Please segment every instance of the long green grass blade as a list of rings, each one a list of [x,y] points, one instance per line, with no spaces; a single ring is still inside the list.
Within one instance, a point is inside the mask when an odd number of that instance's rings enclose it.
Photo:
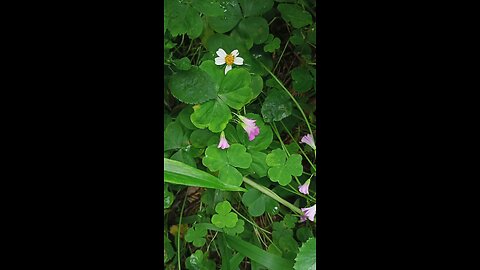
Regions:
[[[181,162],[164,158],[164,181],[169,183],[190,186],[209,188],[222,190],[227,191],[247,191],[243,188],[224,184],[216,177],[208,173],[198,169],[192,167],[185,164]]]
[[[271,270],[293,270],[294,260],[288,260],[279,256],[269,253],[260,248],[237,237],[233,236],[225,235],[228,245],[243,255]]]

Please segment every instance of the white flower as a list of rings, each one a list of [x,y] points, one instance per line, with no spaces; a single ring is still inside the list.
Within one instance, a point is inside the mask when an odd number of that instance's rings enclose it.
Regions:
[[[215,58],[215,64],[217,65],[221,65],[226,64],[225,70],[225,74],[232,69],[232,64],[239,65],[243,65],[244,59],[240,57],[238,57],[239,53],[238,50],[234,50],[229,54],[226,53],[223,49],[219,48],[216,53],[219,56]]]

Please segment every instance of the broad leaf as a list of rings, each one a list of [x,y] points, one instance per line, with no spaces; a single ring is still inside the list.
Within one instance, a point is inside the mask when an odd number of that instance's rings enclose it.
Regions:
[[[224,14],[219,16],[209,16],[208,19],[210,25],[213,30],[219,33],[223,33],[227,32],[231,30],[235,27],[242,17],[240,6],[236,0],[225,0],[220,3],[224,10]]]
[[[315,270],[316,268],[316,242],[315,238],[310,238],[308,241],[303,244],[295,260],[296,261],[294,267],[295,270]]]
[[[273,0],[239,0],[240,5],[241,5],[244,17],[254,16],[257,15],[261,15],[269,11],[273,6]]]
[[[292,103],[289,96],[284,93],[284,91],[277,89],[272,89],[269,93],[262,105],[261,111],[263,118],[266,122],[279,121],[291,115],[292,111]]]
[[[206,72],[196,67],[192,67],[189,71],[180,71],[172,75],[170,82],[170,87],[172,95],[182,102],[189,104],[195,104],[204,102],[211,99],[215,98],[217,94],[214,86],[213,85],[214,82]]]
[[[268,40],[267,39],[269,35],[269,26],[267,21],[262,17],[256,17],[252,17],[246,18],[241,21],[238,26],[238,31],[242,34],[248,36],[253,40],[254,44],[261,44]]]
[[[221,132],[226,126],[232,117],[231,112],[227,105],[223,101],[219,100],[211,100],[201,104],[194,106],[194,113],[190,117],[193,124],[198,128],[203,129],[208,127],[209,130],[215,133]]]
[[[312,17],[310,13],[302,9],[299,5],[295,4],[279,4],[277,8],[280,12],[284,20],[291,23],[294,28],[299,28],[312,24]]]
[[[246,104],[251,100],[252,96],[251,81],[251,77],[248,71],[244,69],[240,68],[235,68],[228,72],[220,85],[220,89],[218,93],[219,98],[223,100],[226,104],[235,109],[239,110]]]

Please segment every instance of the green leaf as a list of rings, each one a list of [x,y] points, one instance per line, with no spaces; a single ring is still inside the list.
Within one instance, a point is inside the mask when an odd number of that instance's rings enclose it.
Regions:
[[[226,53],[231,53],[233,50],[238,49],[238,45],[232,37],[227,36],[223,34],[216,33],[208,38],[206,46],[209,51],[215,54],[214,58],[218,56],[214,53],[220,48],[224,49]],[[244,53],[243,52],[239,50],[241,54]],[[240,58],[244,56],[240,55]]]
[[[190,115],[193,113],[193,109],[191,105],[187,105],[179,114],[177,118],[181,123],[182,125],[188,129],[193,130],[197,130],[197,129],[192,123],[190,119]]]
[[[192,66],[188,57],[184,57],[180,59],[177,59],[173,60],[173,62],[176,68],[180,70],[189,70]]]
[[[250,17],[244,19],[239,23],[238,28],[239,32],[244,35],[249,36],[253,40],[254,44],[261,44],[268,40],[267,39],[269,35],[269,26],[267,21],[262,17]]]
[[[203,0],[192,0],[192,6],[198,11],[208,16],[219,16],[223,15],[224,12],[222,7],[221,7],[219,2],[215,0],[216,1],[210,0],[207,1]]]
[[[167,20],[168,29],[173,37],[176,37],[177,35],[186,33],[188,28],[185,18],[189,9],[187,5],[180,2],[176,0],[167,0],[165,3],[165,9],[164,14],[166,14],[168,19]]]
[[[243,177],[241,173],[234,167],[244,168],[248,168],[252,161],[251,155],[245,152],[245,147],[239,144],[233,144],[226,150],[219,149],[216,145],[211,145],[207,148],[205,152],[205,156],[201,162],[212,171],[219,171],[219,180],[227,184],[230,185],[240,186],[243,181]]]
[[[166,263],[171,260],[174,256],[175,255],[175,251],[174,251],[170,241],[167,236],[167,235],[164,234],[164,243],[163,248],[164,246],[164,263]]]
[[[260,264],[269,269],[282,270],[291,270],[293,266],[294,262],[293,260],[288,260],[276,255],[267,252],[252,244],[245,241],[238,237],[234,236],[225,235],[225,237],[229,246],[243,255]]]
[[[253,150],[249,150],[250,155],[251,153],[252,162],[250,166],[250,167],[253,171],[258,177],[262,177],[266,176],[269,168],[267,164],[266,163],[266,158],[267,154],[257,151]]]
[[[245,191],[245,189],[240,187],[232,186],[222,183],[219,179],[212,175],[206,172],[189,166],[181,162],[176,161],[164,158],[164,182],[174,184],[217,189],[229,191]]]
[[[194,112],[190,118],[193,124],[198,128],[202,129],[208,127],[209,130],[215,133],[222,132],[220,131],[224,130],[229,121],[232,117],[231,112],[227,105],[221,100],[212,100],[199,105],[194,106]]]
[[[284,165],[287,157],[286,158],[286,153],[281,149],[274,149],[276,150],[272,150],[266,157],[266,161],[267,165],[271,167],[282,166]]]
[[[211,260],[209,260],[201,250],[196,250],[195,253],[191,254],[192,255],[188,257],[185,262],[186,269],[193,270],[215,270],[215,262]]]
[[[276,37],[273,39],[265,45],[263,49],[264,49],[265,52],[269,52],[273,53],[276,50],[280,48],[280,39]]]
[[[187,232],[185,236],[185,240],[188,242],[193,242],[193,245],[196,247],[202,247],[206,242],[205,235],[206,237],[207,231],[205,228],[199,227],[193,228],[192,226]]]
[[[254,16],[259,15],[261,15],[269,11],[273,6],[273,0],[239,0],[240,5],[241,5],[244,17]]]
[[[195,9],[189,8],[185,18],[187,27],[187,32],[188,36],[192,39],[198,38],[202,33],[203,29],[203,22],[199,14]]]
[[[246,104],[251,100],[252,96],[251,81],[251,77],[248,71],[244,69],[240,68],[235,68],[228,72],[220,85],[220,89],[218,93],[219,98],[223,100],[226,104],[235,109],[239,110]]]
[[[236,0],[228,0],[226,1],[221,1],[221,5],[224,9],[223,15],[217,16],[209,16],[208,19],[210,25],[213,30],[219,33],[223,33],[227,32],[231,30],[235,27],[242,17],[242,15],[240,7]]]
[[[184,133],[182,127],[179,123],[175,122],[171,122],[167,127],[164,132],[164,150],[178,149],[185,145],[184,138]]]
[[[228,156],[227,155],[227,151],[218,148],[214,145],[212,145],[207,148],[205,152],[205,156],[202,161],[203,165],[204,165],[210,169],[210,171],[214,172],[219,170],[229,164]]]
[[[304,227],[300,227],[296,232],[296,238],[301,242],[305,242],[309,239],[307,238],[313,237],[313,234],[310,228],[305,226]]]
[[[247,208],[249,214],[255,217],[260,216],[264,214],[266,210],[273,210],[271,209],[279,205],[276,201],[257,190],[257,189],[252,188],[247,190],[247,192],[243,194],[242,198],[242,202]]]
[[[180,149],[170,157],[171,160],[175,160],[183,163],[195,168],[197,168],[197,165],[191,153],[187,152],[186,149]]]
[[[299,28],[312,24],[312,17],[310,13],[302,9],[299,5],[295,4],[279,4],[277,8],[280,12],[284,20],[291,23],[294,28]]]
[[[308,241],[303,244],[295,260],[296,261],[294,267],[295,270],[315,270],[316,268],[316,242],[315,238],[310,238]]]
[[[268,175],[271,180],[278,183],[283,186],[285,186],[290,183],[292,179],[291,176],[301,176],[303,172],[303,167],[301,163],[302,159],[301,155],[295,154],[291,155],[285,163],[284,161],[285,153],[280,149],[274,149],[271,153],[267,155],[266,160],[267,164],[271,167],[268,171]]]
[[[238,217],[236,213],[230,212],[231,210],[231,206],[229,202],[227,201],[223,201],[225,202],[221,202],[216,205],[215,210],[218,214],[213,215],[211,219],[212,224],[220,228],[224,228],[225,227],[230,228],[234,228],[238,220]]]
[[[221,168],[219,172],[219,180],[226,184],[235,186],[239,186],[241,185],[243,181],[243,177],[242,175],[237,169],[230,165],[226,165],[226,166]]]
[[[267,122],[279,121],[291,115],[292,111],[292,103],[288,95],[285,94],[284,91],[277,89],[272,89],[269,93],[262,105],[261,112],[264,120]]]
[[[245,169],[249,168],[252,162],[252,158],[250,154],[246,152],[246,148],[243,145],[239,144],[233,144],[227,149],[228,163],[231,165],[239,168],[243,168]]]
[[[219,140],[219,136],[206,129],[197,129],[192,132],[190,136],[190,141],[192,145],[193,146],[199,148],[204,148],[208,146],[208,142],[211,137],[215,137]]]
[[[294,89],[298,92],[305,92],[311,89],[313,85],[313,79],[308,69],[304,67],[297,67],[292,70],[292,71],[291,75],[293,80],[293,85]]]
[[[219,91],[220,85],[222,81],[225,76],[224,74],[224,70],[220,67],[216,65],[215,64],[213,60],[208,60],[204,62],[200,65],[200,69],[204,70],[210,77],[214,82],[214,86],[216,90],[217,93]]]
[[[245,223],[242,219],[238,220],[235,226],[236,227],[230,228],[227,227],[223,228],[224,232],[230,235],[236,235],[242,233],[244,230],[244,225]]]
[[[251,84],[250,86],[252,90],[252,100],[258,97],[258,95],[262,92],[263,88],[263,80],[261,76],[257,75],[253,75],[251,78]]]
[[[171,76],[170,84],[170,88],[172,95],[182,102],[189,104],[194,104],[201,103],[214,98],[217,96],[216,90],[214,86],[213,87],[214,82],[206,72],[196,67],[192,67],[189,71],[180,71]]]

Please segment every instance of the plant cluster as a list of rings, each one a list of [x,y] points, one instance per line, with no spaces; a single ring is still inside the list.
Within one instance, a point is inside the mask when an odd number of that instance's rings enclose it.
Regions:
[[[316,144],[315,139],[316,45],[315,0],[166,0],[164,8],[164,174],[164,269],[315,269],[316,203]]]

